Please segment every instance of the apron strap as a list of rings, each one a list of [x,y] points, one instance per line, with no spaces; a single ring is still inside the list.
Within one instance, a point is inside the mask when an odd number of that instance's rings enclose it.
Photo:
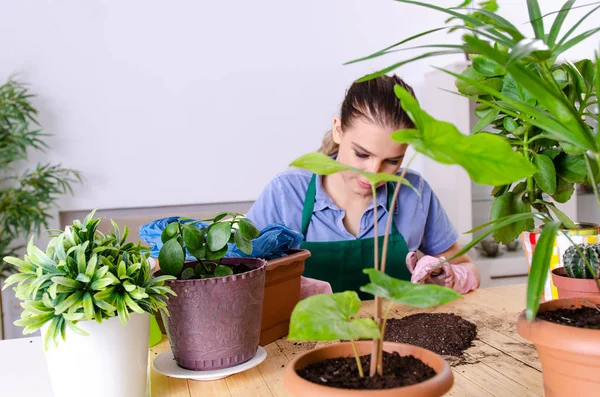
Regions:
[[[303,206],[302,219],[302,233],[305,241],[306,235],[310,222],[314,208],[314,204],[316,195],[316,174],[313,174],[309,183],[305,197]]]

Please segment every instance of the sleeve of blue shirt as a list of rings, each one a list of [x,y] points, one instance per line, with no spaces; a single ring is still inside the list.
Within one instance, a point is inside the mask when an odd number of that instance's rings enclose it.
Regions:
[[[424,209],[426,216],[425,227],[421,244],[419,250],[425,254],[430,255],[437,255],[449,249],[458,239],[458,234],[447,215],[440,202],[428,183],[423,180],[423,189],[422,193]]]

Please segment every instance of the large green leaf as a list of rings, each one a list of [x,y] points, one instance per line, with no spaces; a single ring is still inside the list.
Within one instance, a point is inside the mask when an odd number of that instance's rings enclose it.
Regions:
[[[506,70],[502,66],[495,62],[487,58],[475,54],[472,58],[472,67],[480,74],[487,77],[493,77],[502,75],[506,74]]]
[[[291,166],[306,169],[318,175],[330,175],[341,171],[345,171],[349,169],[346,165],[334,160],[330,157],[322,153],[315,152],[306,154],[294,160],[290,165]]]
[[[506,193],[495,198],[493,202],[490,218],[491,221],[499,220],[510,216],[530,212],[530,208],[516,195],[512,192],[506,192]],[[510,243],[516,239],[525,228],[525,219],[523,219],[506,225],[496,230],[493,234],[495,240],[504,244]]]
[[[243,237],[244,237],[249,240],[251,240],[259,236],[260,232],[259,231],[251,220],[247,218],[241,218],[239,221],[238,226],[239,224],[239,230]]]
[[[234,241],[236,245],[243,253],[247,255],[251,255],[253,250],[252,242],[243,236],[239,229],[234,232]]]
[[[562,153],[554,159],[557,174],[567,182],[576,183],[584,182],[586,180],[587,172],[584,155],[576,156],[569,155]]]
[[[374,320],[370,318],[351,318],[358,314],[361,303],[357,293],[352,290],[339,293],[314,295],[300,301],[295,307],[291,315],[288,339],[293,340],[333,341],[338,340],[373,339],[380,339],[380,331]]]
[[[178,276],[183,266],[185,259],[185,255],[183,249],[176,239],[170,239],[160,248],[158,260],[160,268],[165,275]]]
[[[536,100],[522,85],[518,84],[510,74],[507,74],[504,78],[503,84],[502,88],[501,93],[512,99],[531,105],[536,105]]]
[[[363,269],[363,272],[369,275],[370,283],[360,288],[362,291],[384,299],[388,299],[398,303],[421,308],[426,308],[441,305],[452,301],[462,297],[461,294],[449,288],[443,287],[433,284],[418,284],[403,280],[396,279],[373,268]]]
[[[420,108],[416,101],[409,101],[411,95],[401,87],[395,86],[396,94],[401,100],[401,106],[408,112],[411,119],[420,121],[415,123],[419,129],[419,133],[409,130],[395,132],[391,137],[398,142],[411,144],[415,150],[426,155],[436,161],[446,164],[456,164],[462,166],[469,174],[472,180],[478,183],[496,186],[510,183],[534,174],[537,169],[519,153],[515,152],[505,139],[491,134],[484,133],[468,136],[461,134],[453,124],[436,120]]]
[[[214,252],[220,250],[226,246],[231,236],[231,222],[221,222],[213,224],[209,229],[207,236],[207,244],[209,249]]]
[[[547,194],[552,195],[556,192],[557,184],[556,176],[556,172],[554,164],[551,158],[546,156],[542,154],[535,154],[533,158],[534,159],[534,163],[538,169],[538,172],[533,176],[538,186]]]
[[[545,33],[543,21],[540,10],[539,5],[537,0],[527,0],[528,11],[529,11],[530,22],[533,28],[536,38],[541,40],[545,39]]]
[[[557,189],[555,193],[552,197],[554,200],[560,203],[566,203],[571,197],[574,192],[574,184],[566,181],[563,178],[559,177],[557,179]]]
[[[183,238],[186,245],[186,248],[190,254],[194,256],[196,259],[200,260],[204,258],[206,254],[206,249],[204,245],[204,237],[203,228],[202,230],[194,226],[188,224],[182,225]]]
[[[531,267],[528,279],[526,316],[529,321],[533,320],[537,313],[544,288],[556,236],[561,224],[560,220],[545,224],[542,229],[542,232],[537,242],[533,255]]]

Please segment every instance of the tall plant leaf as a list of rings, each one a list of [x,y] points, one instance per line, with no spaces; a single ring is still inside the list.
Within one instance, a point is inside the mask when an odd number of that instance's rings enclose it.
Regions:
[[[532,261],[528,282],[527,291],[527,298],[526,317],[530,322],[534,319],[539,308],[541,297],[543,293],[552,255],[555,239],[561,224],[560,220],[545,224],[534,251]]]
[[[547,39],[547,44],[551,47],[553,47],[555,43],[563,23],[575,1],[576,0],[568,0],[562,7],[554,21]]]
[[[541,40],[545,40],[545,34],[543,21],[540,10],[539,5],[537,0],[527,0],[528,12],[529,12],[530,22],[533,28],[536,38]]]
[[[600,6],[597,6],[590,11],[575,23],[571,28],[561,39],[558,43],[557,46],[558,47],[565,43],[572,33],[575,32],[578,27],[591,15],[599,9],[600,9]]]

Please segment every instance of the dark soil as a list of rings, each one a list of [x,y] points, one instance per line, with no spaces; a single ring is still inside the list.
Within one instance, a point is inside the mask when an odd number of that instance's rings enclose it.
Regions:
[[[462,355],[463,351],[470,347],[477,334],[477,329],[476,325],[455,314],[443,313],[418,313],[398,319],[387,319],[385,327],[385,333],[384,340],[409,344],[427,349],[441,355],[457,356],[458,357]]]
[[[542,313],[538,313],[537,318],[559,324],[564,325],[572,326],[580,328],[596,329],[600,329],[600,309],[593,307],[582,307],[575,309],[569,309],[565,308],[548,311]]]
[[[412,356],[400,356],[397,352],[391,353],[383,352],[383,375],[370,377],[368,374],[370,365],[370,355],[365,355],[360,357],[365,376],[360,378],[355,357],[333,358],[314,363],[298,371],[298,375],[311,382],[332,387],[350,389],[386,389],[410,385],[422,382],[436,375],[435,371],[420,360]]]

